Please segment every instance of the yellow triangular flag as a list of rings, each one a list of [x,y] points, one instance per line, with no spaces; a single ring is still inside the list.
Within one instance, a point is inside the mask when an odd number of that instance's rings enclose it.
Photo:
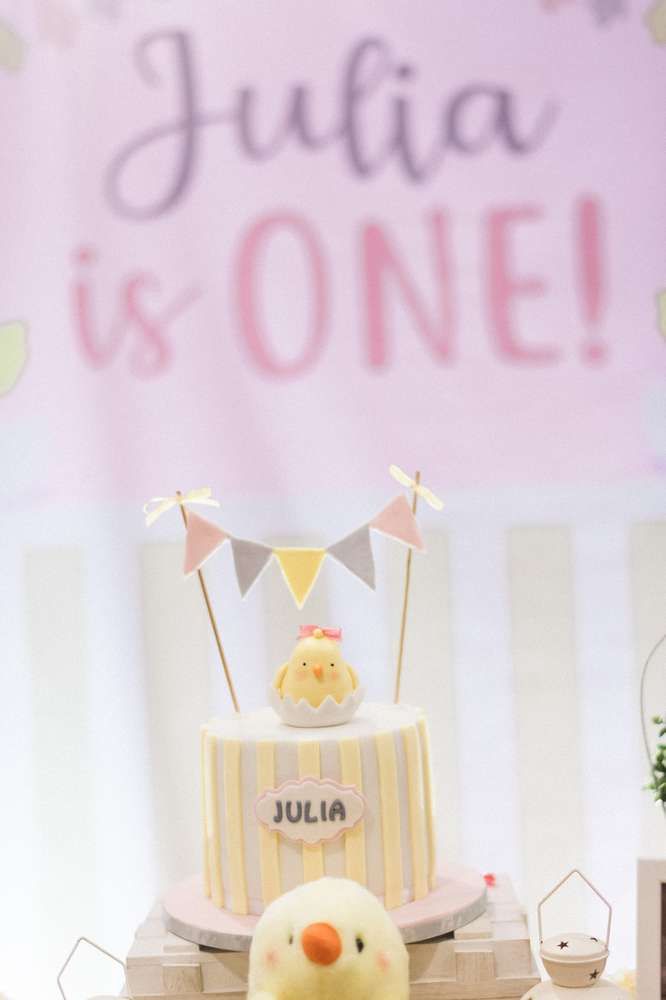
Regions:
[[[279,564],[286,583],[299,609],[303,606],[317,577],[326,553],[326,549],[292,548],[277,548],[273,550]]]

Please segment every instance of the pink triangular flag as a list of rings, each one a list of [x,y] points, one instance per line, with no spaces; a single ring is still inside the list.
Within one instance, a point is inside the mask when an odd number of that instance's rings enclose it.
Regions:
[[[224,542],[228,536],[221,528],[192,511],[188,511],[188,517],[184,566],[184,575],[188,576],[200,568],[203,564]]]
[[[411,547],[424,551],[425,549],[417,521],[405,496],[401,494],[392,500],[369,524],[372,528],[398,540]]]

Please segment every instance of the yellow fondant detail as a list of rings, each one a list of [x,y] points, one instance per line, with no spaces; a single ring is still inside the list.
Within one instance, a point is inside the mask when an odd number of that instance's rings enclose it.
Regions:
[[[207,730],[204,734],[204,741],[206,800],[206,836],[212,900],[217,907],[224,907],[224,894],[221,863],[221,841],[219,807],[217,752],[217,739]]]
[[[280,869],[278,832],[269,830],[262,822],[259,827],[260,866],[263,904],[267,905],[281,894],[281,874]],[[265,790],[275,788],[275,750],[274,743],[270,741],[257,742],[256,749],[257,775],[257,792],[260,796]]]
[[[435,808],[432,781],[430,746],[429,732],[425,718],[420,718],[417,723],[419,732],[421,747],[421,755],[423,771],[423,780],[428,848],[428,879],[431,890],[435,886],[437,878],[436,851]]]
[[[241,743],[237,740],[224,740],[224,788],[230,879],[230,904],[233,911],[240,914],[247,914],[248,906],[245,871],[241,787]]]
[[[286,583],[298,607],[302,607],[317,577],[326,553],[326,549],[292,548],[277,548],[273,550],[277,558]]]
[[[384,862],[385,904],[386,909],[394,908],[402,904],[403,876],[400,828],[400,814],[398,788],[396,753],[393,732],[376,734],[375,739],[379,775]]]
[[[414,898],[419,899],[427,895],[429,890],[426,854],[426,824],[424,810],[423,774],[418,734],[415,726],[409,726],[402,730],[407,769],[407,779],[409,810],[409,824],[411,844],[412,873]]]
[[[206,742],[206,728],[201,726],[200,735],[200,785],[203,841],[202,845],[203,855],[203,876],[204,892],[207,897],[211,897],[211,887],[210,872],[208,830],[206,799],[206,756],[205,752]]]
[[[298,756],[299,778],[313,777],[320,778],[320,752],[319,743],[312,741],[298,743]],[[310,845],[303,843],[302,848],[303,872],[305,882],[316,880],[324,876],[323,844]]]
[[[349,878],[366,885],[367,881],[365,843],[365,830],[364,823],[362,819],[353,829],[345,832],[345,855],[346,865],[345,874]],[[362,794],[362,769],[360,747],[358,740],[342,740],[339,744],[341,779],[342,784],[354,786]]]

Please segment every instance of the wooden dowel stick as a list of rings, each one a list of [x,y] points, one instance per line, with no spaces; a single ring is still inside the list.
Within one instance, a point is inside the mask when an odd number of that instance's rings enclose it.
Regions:
[[[395,704],[399,703],[403,660],[404,645],[408,607],[411,576],[412,550],[411,545],[408,549],[406,558],[404,588],[399,644],[398,660],[397,665],[394,700]],[[413,490],[412,513],[416,513],[418,498],[418,492]],[[420,471],[416,471],[414,479],[416,484],[420,484]]]
[[[240,713],[239,705],[223,647],[204,578],[200,568],[197,573],[201,590],[214,636],[232,702],[236,713]],[[182,502],[179,505],[182,517],[186,530],[188,522],[185,506]],[[183,494],[177,490],[176,495],[180,500]]]

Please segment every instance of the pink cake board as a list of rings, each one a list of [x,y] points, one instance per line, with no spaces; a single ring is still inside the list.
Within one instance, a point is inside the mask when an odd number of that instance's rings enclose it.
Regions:
[[[482,877],[476,872],[468,868],[450,865],[438,879],[435,889],[422,899],[388,911],[400,930],[405,943],[412,943],[452,932],[481,916],[487,908],[486,886]],[[230,951],[249,951],[254,928],[259,918],[253,915],[242,916],[217,907],[204,894],[201,876],[194,876],[171,887],[166,894],[163,901],[166,928],[176,935],[199,945]]]

